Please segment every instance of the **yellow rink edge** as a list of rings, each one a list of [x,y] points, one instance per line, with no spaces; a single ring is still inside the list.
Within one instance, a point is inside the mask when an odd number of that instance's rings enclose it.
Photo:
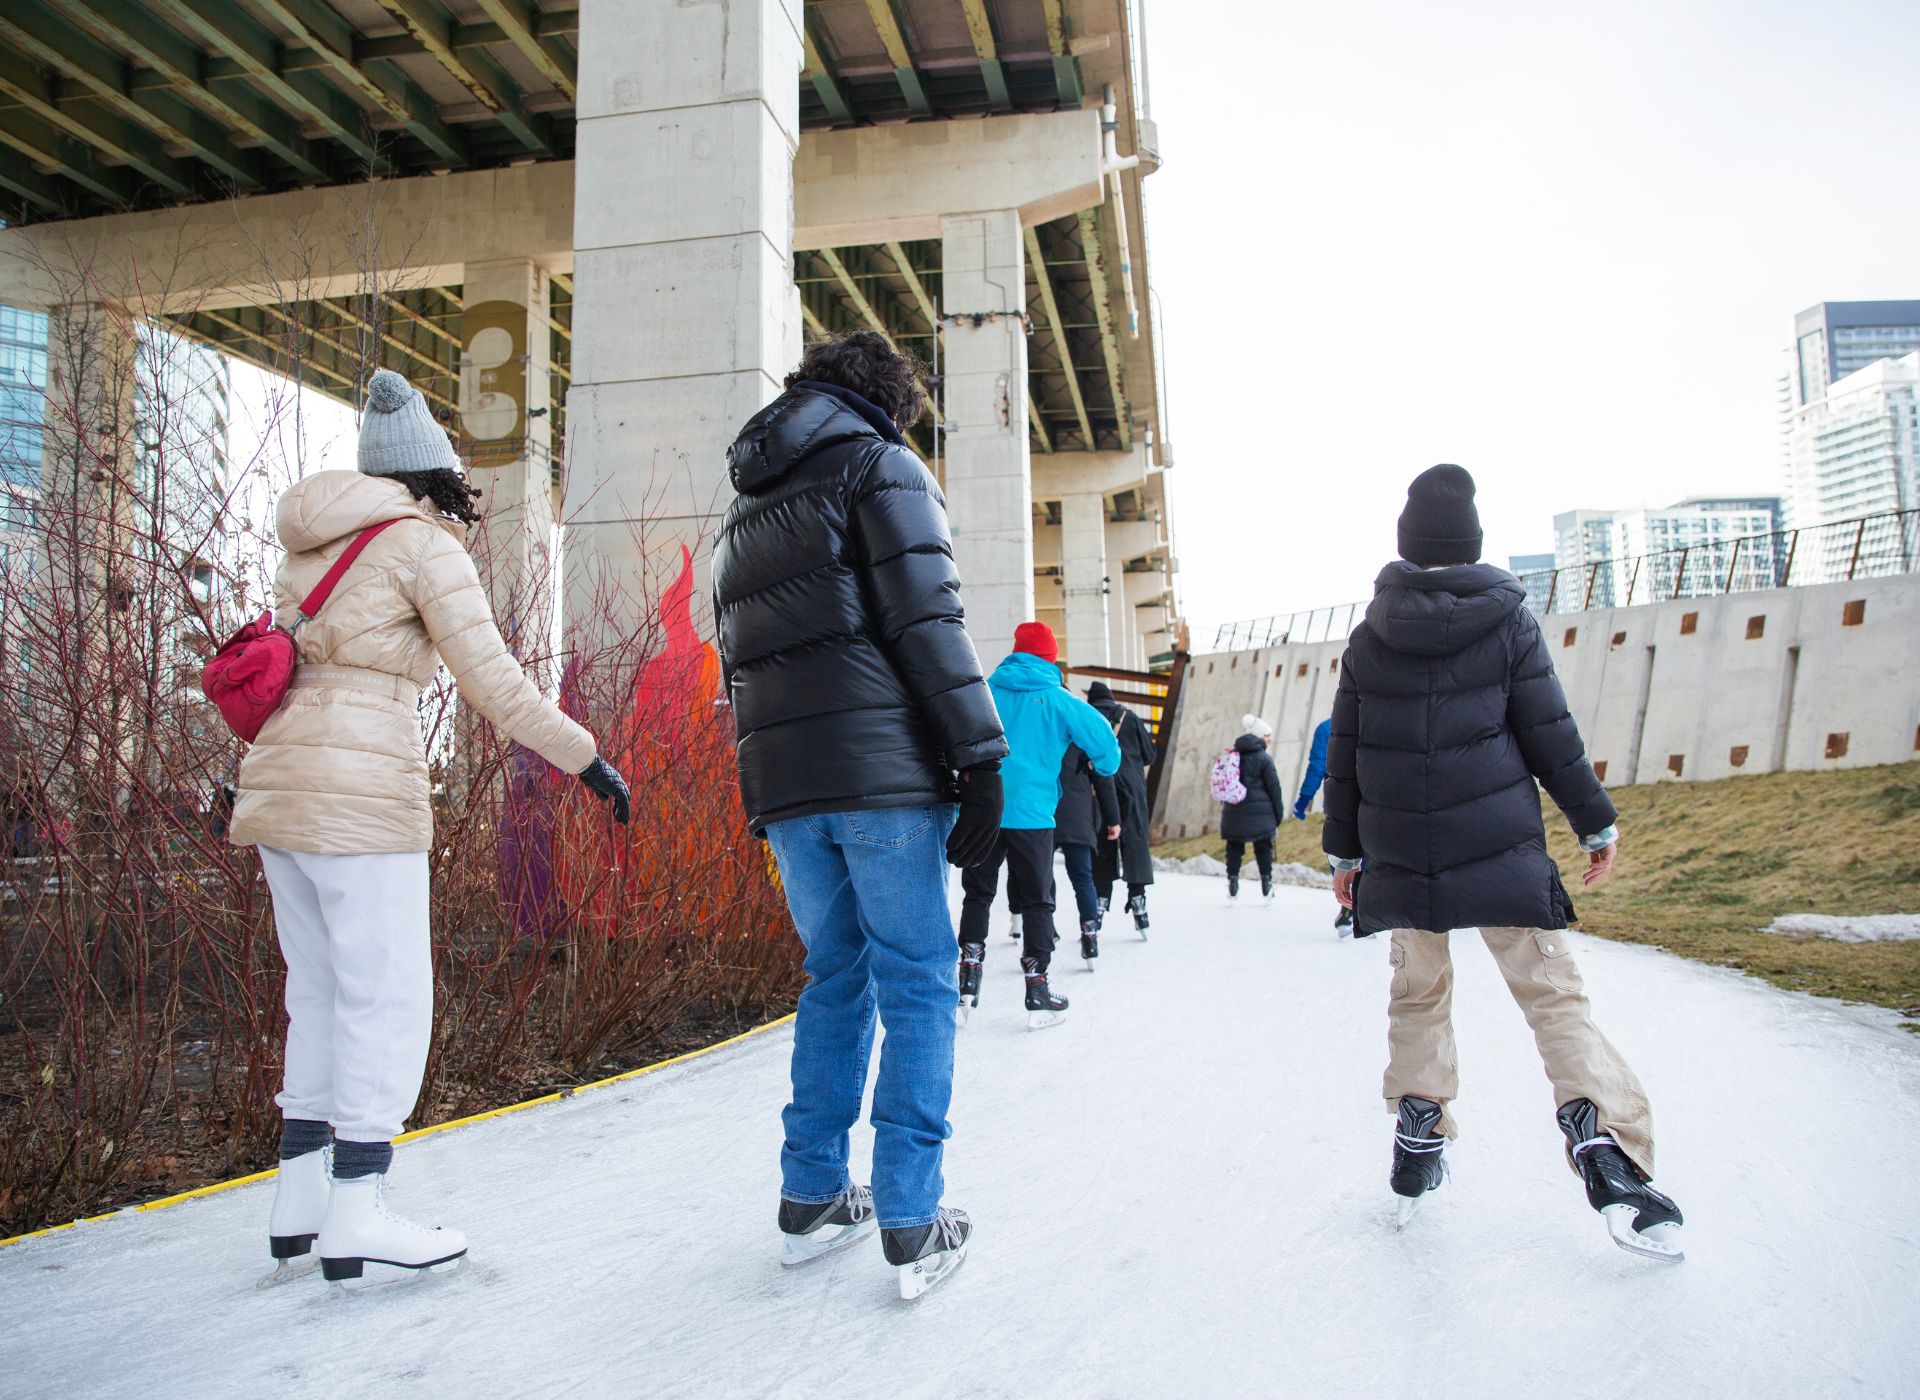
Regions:
[[[651,1074],[719,1051],[794,1021],[794,1012],[710,1045],[598,1080],[535,1097],[531,1099],[402,1133],[393,1142],[400,1144],[564,1100]],[[69,1230],[85,1224],[104,1222],[125,1216],[164,1209],[191,1200],[274,1178],[278,1174],[275,1168],[204,1186],[151,1201],[1,1239],[0,1248]]]

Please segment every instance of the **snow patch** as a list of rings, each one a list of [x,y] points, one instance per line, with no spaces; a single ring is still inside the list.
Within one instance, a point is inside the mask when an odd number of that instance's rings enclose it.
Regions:
[[[1223,860],[1210,855],[1198,854],[1184,859],[1155,856],[1153,863],[1156,872],[1184,874],[1209,878],[1222,878],[1227,873]],[[1297,862],[1277,864],[1273,871],[1275,884],[1320,889],[1331,889],[1332,875]]]
[[[1866,916],[1833,916],[1807,913],[1780,915],[1762,932],[1789,935],[1814,935],[1848,942],[1905,941],[1920,939],[1920,914],[1897,914]]]

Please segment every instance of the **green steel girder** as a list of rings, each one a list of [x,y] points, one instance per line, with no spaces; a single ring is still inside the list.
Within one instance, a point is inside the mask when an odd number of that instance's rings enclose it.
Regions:
[[[985,0],[961,0],[963,12],[991,104],[997,110],[1011,110],[1011,97],[1007,87],[1005,72],[999,57],[997,38]]]
[[[111,112],[60,104],[49,87],[48,75],[22,54],[0,47],[0,93],[12,98],[30,113],[89,146],[107,158],[127,166],[179,197],[194,198],[196,189],[192,168],[164,153],[162,141],[152,133]]]
[[[358,159],[369,164],[377,159],[377,149],[368,133],[365,112],[330,83],[313,72],[282,72],[280,40],[230,0],[145,0],[213,50],[224,55],[279,102],[317,124]]]
[[[67,18],[125,49],[137,66],[127,82],[131,93],[154,87],[177,89],[183,96],[251,139],[309,179],[323,174],[323,166],[312,157],[295,121],[283,110],[259,94],[250,84],[225,84],[219,93],[200,78],[208,63],[203,51],[146,11],[114,0],[45,0]]]
[[[258,190],[264,183],[257,154],[237,150],[224,127],[171,92],[128,92],[128,63],[88,34],[34,4],[0,12],[0,37],[16,44],[32,60],[78,81],[92,99],[165,141],[176,142],[236,185]]]
[[[812,85],[835,122],[850,122],[854,119],[851,103],[836,72],[820,48],[815,24],[810,12],[803,18],[804,75]]]
[[[131,204],[137,191],[127,170],[103,165],[94,149],[23,109],[0,110],[0,144],[20,153],[27,161],[47,167],[87,192],[113,206],[125,207]]]
[[[548,119],[526,112],[523,93],[505,69],[483,48],[460,50],[453,45],[455,24],[451,13],[437,0],[380,0],[383,9],[406,26],[409,32],[424,45],[427,53],[468,90],[475,99],[494,112],[501,125],[526,149],[545,156],[553,153]]]
[[[1077,108],[1082,101],[1083,91],[1077,61],[1071,52],[1068,20],[1064,14],[1062,0],[1042,0],[1049,47],[1054,55],[1053,68],[1060,106],[1064,108]]]
[[[538,29],[538,12],[524,0],[476,0],[482,10],[502,33],[504,40],[518,50],[536,70],[571,100],[577,96],[576,66],[570,47],[556,38],[542,35]]]
[[[1083,442],[1090,449],[1096,441],[1089,419],[1078,375],[1071,361],[1065,333],[1060,327],[1062,320],[1037,229],[1028,226],[1024,231],[1028,260],[1039,293],[1049,338],[1056,346]]]
[[[1124,370],[1112,304],[1112,294],[1101,237],[1101,217],[1097,210],[1083,210],[1077,216],[1081,248],[1087,264],[1094,310],[1099,327],[1100,343],[1114,410],[1117,433],[1122,451],[1132,447],[1131,413],[1124,386]]]
[[[362,64],[354,61],[355,30],[319,0],[250,0],[255,6],[292,32],[297,41],[315,51],[335,75],[354,87],[442,159],[464,165],[467,143],[440,120],[435,104],[392,61],[376,60]],[[362,158],[373,161],[372,152]]]
[[[931,103],[903,34],[891,0],[866,0],[868,12],[891,63],[903,96],[909,107],[917,116],[931,115]]]

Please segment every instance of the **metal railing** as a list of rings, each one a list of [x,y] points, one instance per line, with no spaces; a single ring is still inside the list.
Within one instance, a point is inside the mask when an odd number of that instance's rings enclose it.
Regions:
[[[1704,543],[1620,559],[1601,559],[1577,566],[1520,575],[1528,606],[1537,616],[1897,575],[1920,571],[1920,509],[1907,509],[1799,529]],[[1364,613],[1365,602],[1352,603],[1225,624],[1216,633],[1214,651],[1232,651],[1335,640],[1348,634]]]

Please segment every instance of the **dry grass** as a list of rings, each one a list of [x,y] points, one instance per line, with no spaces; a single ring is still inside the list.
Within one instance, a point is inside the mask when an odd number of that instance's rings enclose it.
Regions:
[[[1920,911],[1920,762],[1825,773],[1783,773],[1699,783],[1668,783],[1611,790],[1621,815],[1622,847],[1614,878],[1598,890],[1581,892],[1577,877],[1585,862],[1559,814],[1547,806],[1549,841],[1579,908],[1583,932],[1655,945],[1706,963],[1735,967],[1786,988],[1889,1007],[1920,1018],[1920,942],[1851,944],[1815,937],[1786,937],[1758,932],[1779,914],[1806,912],[1849,916]],[[1277,859],[1320,864],[1320,817],[1283,824],[1276,843]],[[1217,836],[1163,844],[1161,855],[1219,854]]]

